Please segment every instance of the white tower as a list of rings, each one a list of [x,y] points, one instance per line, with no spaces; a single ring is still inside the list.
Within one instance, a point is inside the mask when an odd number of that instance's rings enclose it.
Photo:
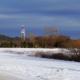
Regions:
[[[21,40],[24,41],[25,41],[25,32],[24,25],[22,25],[21,37]]]

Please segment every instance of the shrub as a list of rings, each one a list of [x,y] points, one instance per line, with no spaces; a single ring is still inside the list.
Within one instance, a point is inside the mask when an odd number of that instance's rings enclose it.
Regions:
[[[35,56],[38,57],[46,58],[55,59],[63,60],[74,61],[80,62],[80,50],[71,49],[73,50],[70,51],[73,51],[69,54],[68,52],[67,56],[65,53],[52,53],[40,52],[36,52]]]

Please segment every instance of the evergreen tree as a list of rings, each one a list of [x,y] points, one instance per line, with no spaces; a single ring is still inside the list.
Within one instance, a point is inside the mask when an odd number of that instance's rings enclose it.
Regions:
[[[13,47],[14,45],[12,41],[10,41],[10,47]]]

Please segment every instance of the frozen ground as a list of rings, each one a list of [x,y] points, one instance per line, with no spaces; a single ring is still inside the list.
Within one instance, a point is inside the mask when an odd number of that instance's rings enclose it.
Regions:
[[[32,49],[24,48],[26,49],[22,48],[23,49],[19,48],[0,48],[0,72],[1,74],[5,74],[9,76],[10,76],[23,80],[80,80],[80,63],[78,62],[69,61],[65,61],[59,60],[49,59],[34,57],[30,57],[25,54],[28,54],[30,52],[32,53],[36,51],[53,51],[58,52],[62,50],[60,49]],[[4,52],[5,50],[10,51],[8,50],[12,51],[25,53],[24,55],[14,54],[15,53]]]

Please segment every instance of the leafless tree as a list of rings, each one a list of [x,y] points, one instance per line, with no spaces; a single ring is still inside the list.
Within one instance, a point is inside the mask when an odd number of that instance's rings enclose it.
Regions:
[[[47,36],[48,37],[49,37],[50,31],[50,27],[48,26],[49,27],[44,27],[44,30]]]
[[[36,37],[37,36],[33,33],[31,32],[27,34],[28,37],[30,41],[34,41]]]
[[[50,27],[48,26],[49,27],[44,27],[44,30],[47,36],[47,37],[52,36],[53,37],[59,34],[60,33],[59,29],[53,26],[54,27]]]
[[[51,36],[53,37],[59,34],[61,32],[58,30],[59,29],[53,26],[52,28],[51,26]]]

